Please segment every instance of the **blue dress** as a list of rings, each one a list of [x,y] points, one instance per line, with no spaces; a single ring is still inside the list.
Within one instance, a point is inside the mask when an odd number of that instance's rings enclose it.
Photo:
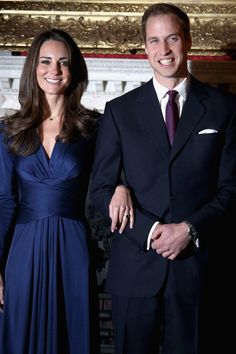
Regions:
[[[87,190],[89,164],[90,142],[80,136],[72,143],[56,142],[50,159],[49,160],[42,145],[34,154],[26,157],[10,155],[0,133],[0,261],[15,213],[16,215],[12,240],[7,259],[5,271],[5,295],[4,310],[0,317],[0,354],[89,354],[89,258],[85,227],[83,220],[85,195]]]

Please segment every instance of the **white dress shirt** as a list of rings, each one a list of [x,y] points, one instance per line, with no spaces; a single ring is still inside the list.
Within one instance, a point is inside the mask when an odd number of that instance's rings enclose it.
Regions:
[[[177,95],[175,100],[177,104],[179,113],[179,117],[181,118],[182,110],[183,110],[183,106],[186,100],[188,91],[189,91],[190,81],[191,79],[189,74],[184,80],[175,87],[172,89],[178,92],[178,95]],[[153,77],[153,82],[154,88],[156,92],[158,100],[160,104],[164,120],[165,120],[165,116],[166,106],[169,98],[167,93],[169,89],[162,85],[157,81],[155,77]]]

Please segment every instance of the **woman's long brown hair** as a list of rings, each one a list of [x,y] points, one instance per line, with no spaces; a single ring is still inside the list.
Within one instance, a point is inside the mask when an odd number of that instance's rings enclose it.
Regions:
[[[5,135],[5,139],[8,143],[10,152],[20,155],[26,156],[33,153],[39,148],[40,142],[37,133],[37,129],[44,119],[50,115],[50,110],[44,94],[37,82],[36,72],[38,64],[39,52],[43,43],[48,40],[54,40],[64,42],[67,48],[69,55],[69,67],[71,75],[71,82],[65,93],[65,99],[64,120],[61,132],[57,138],[64,142],[72,140],[74,136],[80,132],[83,136],[88,137],[92,134],[96,119],[100,115],[97,111],[86,109],[81,103],[81,99],[88,83],[88,76],[86,63],[80,50],[76,43],[68,33],[62,30],[56,29],[46,31],[42,32],[34,39],[26,57],[20,81],[19,96],[20,109],[16,112],[4,118],[3,128]]]

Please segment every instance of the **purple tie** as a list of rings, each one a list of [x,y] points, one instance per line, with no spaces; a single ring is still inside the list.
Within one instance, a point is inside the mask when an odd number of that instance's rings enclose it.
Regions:
[[[166,126],[168,133],[171,146],[173,143],[175,133],[178,122],[179,117],[177,103],[176,105],[175,98],[178,93],[178,92],[174,90],[171,90],[167,92],[169,96],[169,99],[167,103],[166,110]]]

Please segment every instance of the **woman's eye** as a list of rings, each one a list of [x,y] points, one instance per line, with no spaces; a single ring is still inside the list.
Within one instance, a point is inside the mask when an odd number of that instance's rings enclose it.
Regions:
[[[45,65],[49,65],[51,63],[50,60],[44,59],[45,60],[41,60],[40,63]]]
[[[67,67],[69,66],[69,64],[68,60],[62,60],[64,61],[60,61],[60,65]]]

